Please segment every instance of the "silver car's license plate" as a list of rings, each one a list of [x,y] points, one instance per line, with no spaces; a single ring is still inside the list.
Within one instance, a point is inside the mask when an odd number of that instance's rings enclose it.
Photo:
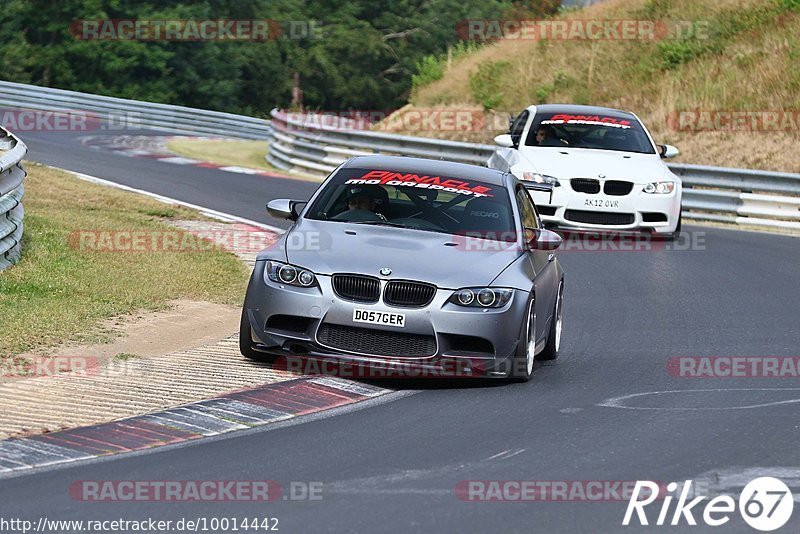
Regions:
[[[405,321],[405,314],[385,312],[361,309],[353,309],[353,321],[357,322],[373,324],[387,326],[391,326],[403,328]]]

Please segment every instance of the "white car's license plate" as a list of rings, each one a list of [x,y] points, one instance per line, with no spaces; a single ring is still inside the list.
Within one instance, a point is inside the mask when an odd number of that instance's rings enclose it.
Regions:
[[[600,199],[585,199],[584,207],[590,207],[612,209],[616,209],[620,207],[620,200]]]
[[[353,309],[353,321],[357,322],[373,324],[387,326],[391,326],[403,328],[405,325],[405,314],[385,312],[361,309]]]

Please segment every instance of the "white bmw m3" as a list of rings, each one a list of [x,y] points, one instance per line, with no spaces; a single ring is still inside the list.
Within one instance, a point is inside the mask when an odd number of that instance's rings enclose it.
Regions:
[[[553,185],[552,192],[530,191],[546,225],[568,229],[594,231],[605,230],[617,232],[642,231],[667,239],[675,238],[681,227],[681,181],[661,160],[677,156],[679,150],[669,145],[656,145],[651,135],[634,113],[609,108],[575,105],[547,104],[527,107],[513,120],[508,134],[499,135],[494,139],[497,147],[487,163],[490,168],[511,172],[522,180]]]

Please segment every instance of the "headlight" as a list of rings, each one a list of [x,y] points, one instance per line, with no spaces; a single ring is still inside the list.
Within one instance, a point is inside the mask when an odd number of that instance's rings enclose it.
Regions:
[[[675,182],[653,182],[645,185],[643,192],[650,194],[669,194],[673,192],[675,187]]]
[[[539,183],[550,184],[556,187],[560,186],[558,179],[552,176],[539,174],[534,172],[523,172],[522,181],[530,181],[535,183]]]
[[[265,271],[269,279],[275,282],[302,287],[309,287],[316,284],[316,277],[311,271],[289,264],[273,261],[267,261]]]
[[[449,302],[465,307],[490,308],[499,308],[505,306],[509,301],[512,295],[512,289],[486,288],[464,288],[457,291],[450,297]]]

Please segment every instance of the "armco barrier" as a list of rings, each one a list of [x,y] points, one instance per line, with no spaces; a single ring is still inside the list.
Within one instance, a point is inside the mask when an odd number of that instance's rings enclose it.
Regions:
[[[23,182],[26,175],[21,163],[27,151],[27,146],[18,138],[0,127],[0,271],[19,261],[21,250],[21,244],[23,232],[23,218],[24,212],[22,202],[24,191],[24,186]]]
[[[351,156],[372,153],[407,155],[484,165],[494,150],[494,146],[397,135],[345,128],[346,123],[329,126],[329,120],[305,120],[297,115],[273,109],[272,113],[274,134],[266,158],[273,166],[283,169],[324,176]],[[683,217],[688,219],[800,229],[800,174],[795,174],[672,163],[668,167],[683,180]]]
[[[273,109],[272,114],[273,135],[266,159],[276,167],[314,174],[327,174],[346,159],[355,155],[374,153],[393,154],[446,160],[481,165],[485,163],[492,151],[493,146],[435,139],[388,134],[362,130],[346,129],[344,120],[342,125],[334,127],[300,119],[296,115]]]
[[[683,216],[688,219],[707,220],[737,224],[755,225],[793,229],[800,229],[800,174],[784,173],[683,164],[670,164],[670,169],[683,179]]]
[[[11,108],[46,111],[77,112],[85,112],[105,123],[110,119],[116,124],[190,135],[203,135],[250,139],[268,139],[271,135],[270,121],[239,115],[193,108],[125,99],[3,81],[0,81],[0,108]]]

